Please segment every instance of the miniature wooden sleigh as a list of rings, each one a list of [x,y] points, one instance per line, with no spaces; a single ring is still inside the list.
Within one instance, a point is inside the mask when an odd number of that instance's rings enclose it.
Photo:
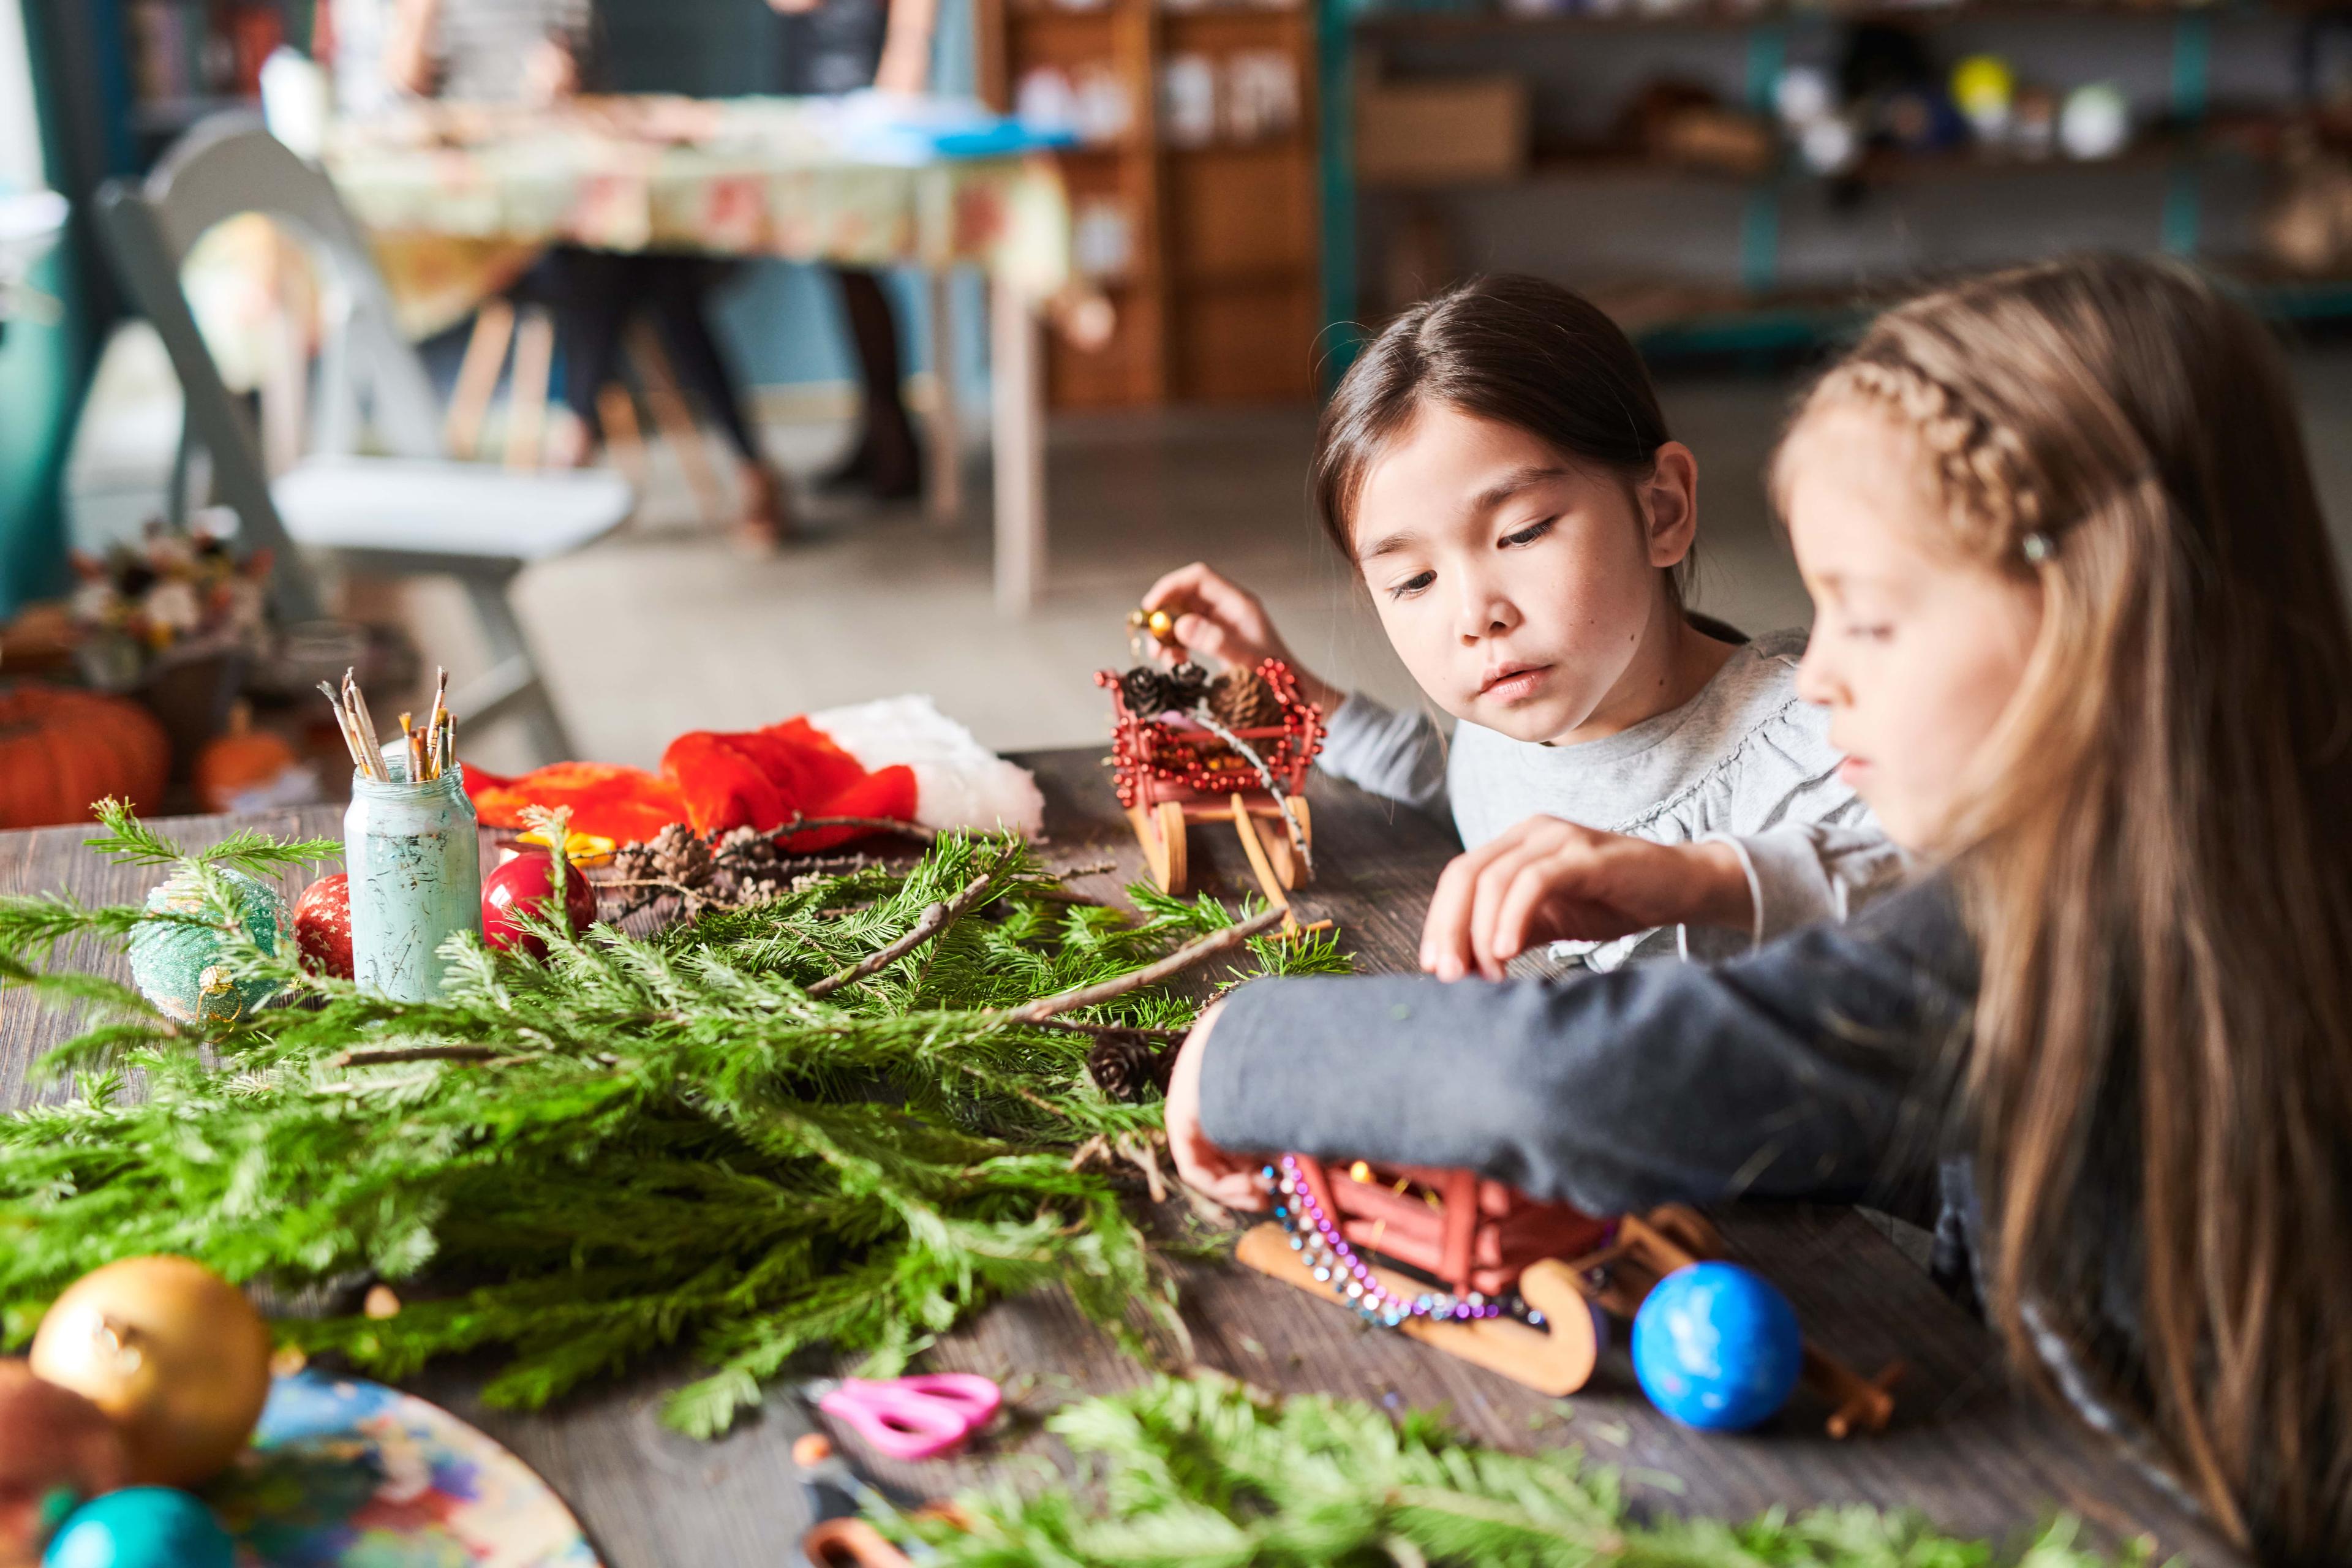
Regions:
[[[1269,1169],[1278,1222],[1256,1226],[1243,1238],[1237,1256],[1248,1266],[1553,1397],[1574,1393],[1590,1381],[1605,1341],[1607,1317],[1631,1321],[1658,1280],[1680,1268],[1724,1254],[1720,1237],[1705,1217],[1679,1205],[1604,1221],[1563,1205],[1543,1204],[1468,1172],[1408,1166],[1330,1168],[1304,1155],[1286,1155]],[[1807,1340],[1803,1347],[1802,1384],[1831,1408],[1825,1427],[1832,1437],[1883,1429],[1892,1416],[1898,1363],[1867,1380]]]
[[[1184,710],[1141,712],[1131,706],[1119,672],[1098,671],[1096,681],[1111,691],[1114,707],[1113,766],[1118,798],[1143,849],[1153,880],[1171,895],[1186,892],[1189,882],[1188,831],[1195,823],[1228,824],[1237,835],[1255,877],[1272,902],[1286,908],[1286,891],[1304,885],[1311,871],[1312,823],[1302,786],[1323,732],[1320,708],[1302,699],[1287,664],[1269,658],[1256,669],[1278,705],[1279,722],[1235,727],[1223,735]]]

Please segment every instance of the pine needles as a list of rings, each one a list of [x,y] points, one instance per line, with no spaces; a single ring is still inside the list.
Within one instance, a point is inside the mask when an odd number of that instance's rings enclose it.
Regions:
[[[45,1058],[48,1071],[83,1073],[74,1100],[0,1120],[0,1301],[7,1340],[21,1341],[48,1299],[79,1274],[117,1257],[167,1250],[205,1259],[231,1278],[288,1288],[367,1274],[421,1284],[396,1317],[281,1323],[289,1337],[395,1378],[442,1354],[496,1346],[510,1356],[485,1393],[494,1403],[534,1406],[674,1342],[690,1345],[708,1371],[670,1400],[667,1419],[698,1436],[721,1431],[800,1351],[824,1342],[889,1371],[989,1299],[1055,1280],[1089,1312],[1134,1338],[1140,1320],[1175,1330],[1171,1286],[1108,1175],[1071,1163],[1070,1146],[1149,1136],[1159,1108],[1106,1100],[1084,1073],[1087,1036],[1015,1020],[1021,1004],[1121,978],[1232,922],[1220,907],[1136,891],[1143,920],[1064,901],[1018,839],[945,836],[909,868],[865,868],[754,907],[717,911],[639,939],[601,925],[582,940],[544,921],[545,963],[458,940],[444,950],[454,975],[441,1002],[397,1004],[299,973],[291,952],[261,952],[244,933],[212,867],[265,870],[334,851],[248,836],[191,858],[119,810],[94,848],[193,874],[236,973],[281,980],[298,1002],[201,1037],[159,1016],[129,988],[47,963],[67,939],[120,940],[138,916],[49,899],[0,901],[0,980],[84,1009],[83,1032]],[[1152,986],[1097,1002],[1081,1021],[1165,1029],[1184,1025],[1196,1004]],[[1331,943],[1251,942],[1257,968],[1287,973],[1339,967]]]
[[[2112,1560],[2075,1549],[2072,1521],[2053,1523],[2016,1559],[1997,1559],[1990,1546],[1938,1535],[1916,1517],[1861,1507],[1824,1508],[1792,1516],[1778,1509],[1745,1524],[1636,1516],[1624,1504],[1614,1472],[1588,1466],[1573,1448],[1517,1456],[1469,1446],[1425,1413],[1395,1422],[1370,1405],[1318,1395],[1276,1401],[1210,1373],[1189,1380],[1164,1378],[1133,1394],[1067,1404],[1045,1423],[1081,1458],[1082,1478],[1024,1489],[1007,1486],[959,1498],[953,1524],[933,1517],[884,1521],[895,1533],[935,1547],[934,1568],[1025,1568],[1029,1565],[1253,1568],[1985,1568],[2000,1560],[2026,1568],[2101,1568]]]

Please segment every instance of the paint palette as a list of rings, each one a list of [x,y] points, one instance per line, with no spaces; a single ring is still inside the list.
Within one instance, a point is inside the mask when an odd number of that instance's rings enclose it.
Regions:
[[[329,1376],[308,1369],[277,1379],[250,1448],[206,1494],[238,1544],[238,1568],[602,1568],[575,1518],[545,1481],[509,1451],[463,1421],[427,1402],[366,1380]]]

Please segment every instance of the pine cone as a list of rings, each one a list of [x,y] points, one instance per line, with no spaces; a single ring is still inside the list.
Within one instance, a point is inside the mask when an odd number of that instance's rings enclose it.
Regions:
[[[695,887],[708,879],[714,868],[710,844],[688,826],[674,822],[662,829],[649,844],[657,875],[684,887]]]
[[[1087,1064],[1089,1074],[1098,1088],[1110,1099],[1130,1102],[1143,1101],[1151,1091],[1164,1092],[1173,1052],[1162,1052],[1145,1036],[1125,1031],[1102,1036],[1087,1053]]]
[[[1207,702],[1210,711],[1230,729],[1244,730],[1277,727],[1283,722],[1282,704],[1271,686],[1255,670],[1235,668],[1221,672],[1211,684]]]
[[[769,835],[749,826],[742,826],[728,831],[718,841],[716,851],[718,859],[738,868],[772,863],[777,855],[774,841]]]
[[[1203,666],[1187,659],[1174,667],[1167,673],[1168,707],[1187,710],[1203,701],[1208,694],[1211,677]]]
[[[633,842],[616,848],[613,862],[615,878],[624,881],[640,881],[653,879],[656,874],[655,856],[651,846],[644,842]]]
[[[1118,678],[1123,700],[1129,711],[1142,718],[1155,717],[1171,706],[1167,680],[1160,672],[1147,666],[1139,666],[1125,672]]]

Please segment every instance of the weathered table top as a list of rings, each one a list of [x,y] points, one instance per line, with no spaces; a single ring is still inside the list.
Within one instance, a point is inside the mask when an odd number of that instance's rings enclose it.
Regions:
[[[1352,1395],[1401,1406],[1448,1405],[1462,1430],[1499,1447],[1574,1444],[1624,1471],[1629,1495],[1650,1506],[1738,1519],[1772,1506],[1853,1501],[1920,1510],[1944,1530],[2011,1542],[2057,1510],[2074,1510],[2111,1540],[2142,1536],[2195,1563],[2241,1561],[2094,1436],[2007,1389],[1994,1341],[1875,1228],[1850,1212],[1751,1205],[1718,1215],[1736,1251],[1783,1287],[1815,1340],[1868,1373],[1897,1358],[1906,1364],[1894,1427],[1877,1436],[1832,1443],[1805,1395],[1759,1434],[1705,1436],[1673,1426],[1646,1404],[1618,1351],[1567,1407],[1235,1266],[1184,1267],[1184,1308],[1201,1362],[1269,1388]],[[440,1366],[407,1385],[471,1418],[534,1465],[572,1505],[612,1568],[791,1563],[803,1514],[787,1450],[808,1419],[788,1395],[718,1443],[696,1443],[660,1426],[656,1404],[681,1369],[657,1367],[533,1415],[482,1409],[474,1396],[482,1364]],[[914,1496],[944,1495],[978,1480],[999,1456],[1044,1445],[1035,1418],[1070,1394],[1131,1387],[1146,1375],[1056,1292],[1001,1302],[939,1346],[930,1365],[982,1372],[1014,1383],[1014,1416],[970,1458],[919,1466],[871,1466],[878,1479]],[[1363,969],[1409,966],[1427,895],[1453,846],[1431,821],[1327,780],[1314,785],[1318,878],[1300,907],[1335,919]],[[1073,884],[1103,898],[1141,873],[1139,855],[1092,751],[1024,757],[1040,774],[1056,861],[1117,861],[1118,872]],[[128,901],[142,895],[154,872],[107,866],[80,847],[79,828],[0,835],[0,892],[62,889],[86,900]],[[27,1102],[26,1063],[59,1033],[19,992],[0,993],[0,1108]],[[1195,871],[1246,887],[1246,868],[1231,836],[1194,829]],[[245,819],[275,833],[338,837],[341,808],[314,807]],[[218,837],[233,819],[205,817],[165,826],[191,844]]]

